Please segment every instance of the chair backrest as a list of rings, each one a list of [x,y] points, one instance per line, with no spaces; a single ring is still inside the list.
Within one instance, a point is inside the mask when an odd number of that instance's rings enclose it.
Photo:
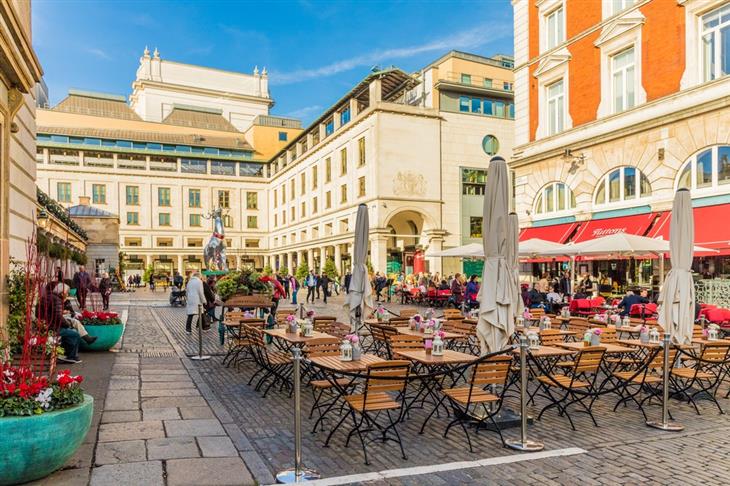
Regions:
[[[424,344],[421,337],[401,334],[397,334],[395,335],[391,335],[387,337],[387,341],[392,354],[397,351],[420,350],[424,349]]]
[[[321,324],[319,328],[315,328],[315,330],[340,338],[343,338],[347,335],[351,333],[351,326],[346,324],[332,321],[327,321],[329,322],[325,324]]]
[[[448,320],[457,319],[463,319],[463,315],[459,309],[444,309],[443,314],[444,318]]]
[[[476,335],[476,323],[465,320],[461,320],[457,321],[451,321],[451,329],[449,329],[450,332],[454,332],[465,335]]]
[[[651,360],[648,366],[647,372],[651,372],[653,370],[662,370],[664,365],[664,353],[663,349],[658,349],[657,354]],[[677,353],[677,348],[673,346],[669,350],[669,362],[670,368],[675,360]]]
[[[404,360],[390,360],[368,365],[365,389],[365,394],[382,392],[395,391],[403,392],[407,384],[406,379],[410,371],[411,362]]]
[[[707,342],[709,343],[704,344],[701,355],[701,360],[717,363],[727,360],[730,349],[730,345],[719,343]]]
[[[552,345],[562,343],[565,339],[558,329],[543,329],[539,334],[541,344],[546,345]]]
[[[340,354],[340,340],[336,338],[322,338],[313,340],[307,343],[303,350],[305,355],[309,358],[323,356],[336,356]]]
[[[512,361],[512,356],[495,356],[475,365],[472,370],[471,382],[471,386],[477,386],[481,388],[485,385],[504,385],[507,380]]]
[[[409,318],[418,313],[418,310],[415,308],[402,308],[399,313],[400,317],[404,317]]]
[[[609,343],[613,343],[617,342],[618,338],[617,332],[615,328],[603,328],[602,333],[600,337],[601,342]]]
[[[587,319],[578,317],[571,317],[568,324],[568,329],[575,332],[583,333],[591,327],[591,325]],[[579,335],[578,338],[582,338]]]
[[[229,311],[225,313],[224,319],[224,323],[229,324],[239,324],[243,319],[244,313],[240,311]]]
[[[338,319],[334,316],[317,316],[313,318],[313,324],[316,329],[318,323],[320,324],[328,322],[334,322]]]
[[[245,326],[251,326],[256,327],[262,330],[265,326],[265,320],[261,318],[244,318],[239,321]]]
[[[389,325],[395,327],[400,327],[407,326],[409,322],[409,318],[403,317],[391,317],[387,323]]]
[[[545,312],[543,308],[533,308],[529,310],[531,311],[530,312],[534,318],[538,318],[542,317],[545,313]]]
[[[266,345],[264,339],[262,328],[258,327],[254,325],[244,324],[243,328],[251,346],[265,349]]]
[[[576,357],[574,363],[574,374],[585,373],[590,373],[594,374],[598,372],[606,349],[605,347],[597,346],[593,347],[588,347],[581,350]]]
[[[290,309],[277,309],[276,316],[276,320],[277,324],[282,324],[286,322],[286,318],[290,315],[295,315],[297,314],[297,310],[296,308],[292,308]]]
[[[692,338],[695,339],[701,339],[704,337],[703,334],[703,330],[702,326],[698,325],[694,325],[693,327]]]

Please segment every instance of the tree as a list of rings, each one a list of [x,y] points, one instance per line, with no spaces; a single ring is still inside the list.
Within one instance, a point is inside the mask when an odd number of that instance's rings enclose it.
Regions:
[[[335,265],[334,259],[328,258],[325,262],[322,272],[326,275],[332,280],[337,280],[339,276],[338,271]]]
[[[269,265],[265,265],[262,271],[262,274],[268,276],[274,275],[273,274],[274,272],[272,267]]]
[[[144,271],[142,279],[143,279],[143,282],[148,282],[150,277],[153,273],[154,269],[152,264],[149,264]]]
[[[308,265],[307,265],[306,261],[302,261],[299,265],[296,270],[295,276],[297,280],[301,282],[308,275],[309,271]]]

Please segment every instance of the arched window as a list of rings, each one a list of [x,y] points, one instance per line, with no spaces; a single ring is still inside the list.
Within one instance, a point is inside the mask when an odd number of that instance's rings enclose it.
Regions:
[[[708,189],[712,191],[719,188],[724,188],[730,191],[730,146],[724,145],[720,145],[704,149],[691,157],[679,172],[677,183],[677,188],[685,188],[693,190],[703,191]]]
[[[565,183],[559,182],[551,182],[544,186],[538,193],[535,200],[535,214],[540,215],[554,213],[572,209],[576,207],[575,197],[571,189]]]
[[[614,170],[604,176],[599,182],[597,186],[594,201],[595,205],[599,206],[624,202],[646,197],[651,196],[652,192],[648,178],[636,167],[626,166]]]

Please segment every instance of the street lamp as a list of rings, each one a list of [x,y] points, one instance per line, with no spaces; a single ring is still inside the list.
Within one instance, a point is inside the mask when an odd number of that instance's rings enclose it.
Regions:
[[[45,230],[48,226],[49,222],[49,217],[47,212],[45,209],[41,209],[37,214],[37,224],[40,228]]]

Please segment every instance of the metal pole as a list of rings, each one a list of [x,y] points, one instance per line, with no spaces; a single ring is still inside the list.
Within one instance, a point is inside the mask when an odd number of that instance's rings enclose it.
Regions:
[[[197,356],[192,356],[190,359],[198,361],[208,360],[212,357],[208,355],[203,355],[203,349],[202,316],[202,305],[198,304],[198,319],[197,323],[198,331],[198,351],[199,351]]]
[[[651,427],[667,431],[682,431],[685,427],[678,423],[669,421],[668,403],[669,397],[669,377],[670,371],[669,354],[669,350],[672,345],[670,336],[668,332],[665,332],[663,342],[664,363],[663,364],[663,391],[662,414],[662,422],[652,421],[647,421],[646,424]]]
[[[320,479],[321,475],[315,470],[306,468],[302,463],[302,455],[301,410],[301,381],[300,377],[301,369],[301,349],[297,347],[292,348],[293,358],[294,412],[295,435],[294,454],[294,468],[279,472],[276,476],[277,483],[297,483],[310,481]]]
[[[528,339],[524,333],[520,337],[520,397],[521,419],[521,436],[519,441],[510,441],[506,443],[509,448],[520,451],[530,452],[543,450],[544,444],[536,441],[532,441],[527,438],[527,427],[528,423],[527,412],[527,361]]]
[[[303,319],[304,317],[304,304],[300,302],[300,319]]]

